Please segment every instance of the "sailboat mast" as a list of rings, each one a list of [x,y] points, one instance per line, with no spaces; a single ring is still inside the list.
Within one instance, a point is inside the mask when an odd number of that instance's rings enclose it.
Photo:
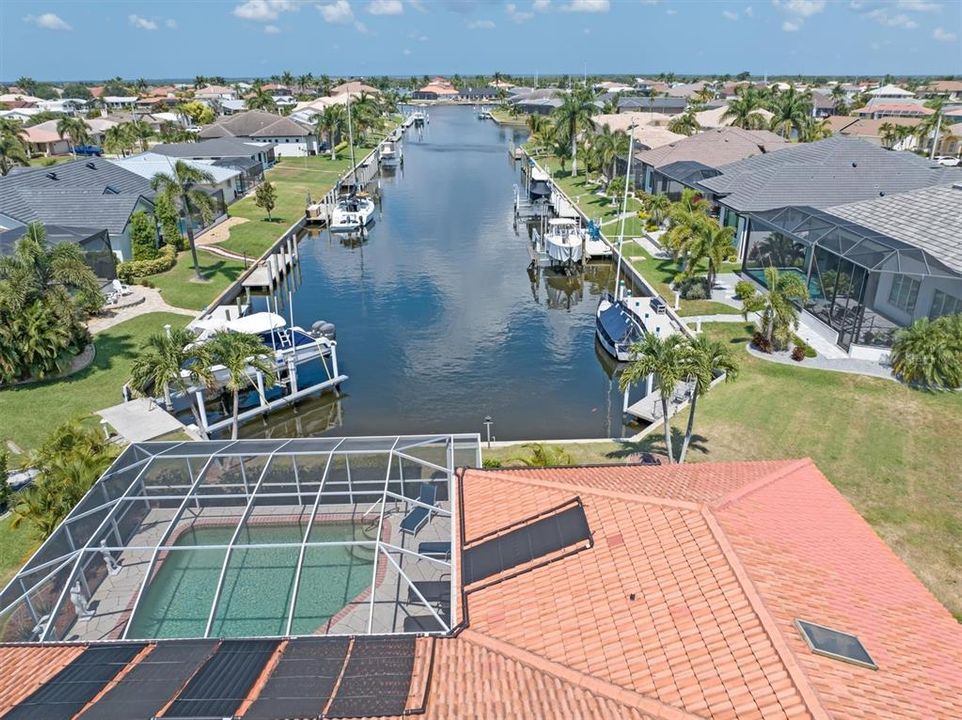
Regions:
[[[347,106],[348,124],[350,151],[352,170],[352,178],[354,186],[357,186],[356,164],[354,143],[353,134],[353,129],[351,109],[351,94],[348,90],[347,97]]]
[[[629,148],[627,162],[623,200],[621,211],[618,250],[618,259],[615,283],[615,296],[616,300],[621,300],[620,281],[625,222],[627,209],[628,188],[630,180],[632,153],[633,155],[633,132],[635,125],[633,122],[629,127]]]

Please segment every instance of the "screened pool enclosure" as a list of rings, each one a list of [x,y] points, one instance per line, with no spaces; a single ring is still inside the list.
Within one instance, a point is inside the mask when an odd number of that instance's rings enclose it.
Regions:
[[[454,558],[457,504],[453,487],[454,468],[481,464],[478,435],[444,435],[133,444],[127,448],[0,595],[0,642],[38,642],[175,638],[382,634],[412,632],[449,632],[457,615]]]
[[[805,278],[809,296],[803,308],[837,333],[837,343],[847,350],[852,345],[889,347],[896,331],[923,317],[934,317],[962,310],[962,276],[925,250],[822,211],[807,207],[788,207],[751,214],[743,271],[761,284],[765,285],[764,268],[774,266],[781,272],[796,272]]]

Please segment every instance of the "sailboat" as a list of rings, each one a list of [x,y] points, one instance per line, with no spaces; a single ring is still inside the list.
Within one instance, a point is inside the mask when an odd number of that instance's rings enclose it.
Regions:
[[[348,125],[352,172],[352,181],[347,185],[350,189],[340,195],[336,205],[331,214],[330,228],[331,232],[354,232],[360,230],[372,222],[374,218],[375,208],[373,200],[365,193],[356,191],[357,183],[357,166],[354,145],[350,95],[348,93],[347,104]]]

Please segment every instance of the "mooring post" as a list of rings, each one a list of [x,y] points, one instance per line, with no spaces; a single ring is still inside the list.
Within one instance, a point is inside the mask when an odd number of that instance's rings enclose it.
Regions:
[[[262,372],[257,371],[256,376],[257,385],[259,396],[259,403],[262,407],[266,407],[268,403],[267,402],[265,393],[264,378]]]
[[[203,399],[203,395],[201,390],[195,390],[195,397],[198,409],[198,418],[200,422],[200,429],[206,436],[208,433],[208,426],[206,410]]]

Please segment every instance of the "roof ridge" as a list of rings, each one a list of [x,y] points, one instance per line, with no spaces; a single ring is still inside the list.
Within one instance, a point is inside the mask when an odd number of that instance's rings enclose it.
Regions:
[[[792,651],[773,616],[769,612],[751,578],[710,507],[704,506],[701,510],[702,516],[750,604],[797,691],[805,705],[815,720],[830,720],[830,715],[822,703],[818,693]],[[801,463],[792,463],[796,470],[802,467]],[[784,472],[777,475],[784,476]]]
[[[791,461],[784,461],[778,468],[756,480],[742,486],[721,497],[717,501],[704,503],[714,510],[724,509],[744,497],[804,467],[815,465],[811,458],[807,457]]]
[[[702,720],[702,716],[695,715],[676,707],[664,704],[660,700],[581,672],[570,667],[547,659],[517,646],[479,632],[468,627],[459,635],[459,640],[470,642],[482,648],[518,662],[535,670],[552,676],[592,694],[650,714],[662,720]]]
[[[517,481],[519,476],[523,482],[530,485],[573,492],[579,495],[592,495],[631,502],[639,502],[671,507],[683,510],[698,511],[703,503],[672,499],[633,493],[621,492],[572,483],[551,481],[527,476],[521,473],[517,476],[488,471],[488,473],[506,480]],[[573,469],[577,469],[577,466],[569,466]]]

